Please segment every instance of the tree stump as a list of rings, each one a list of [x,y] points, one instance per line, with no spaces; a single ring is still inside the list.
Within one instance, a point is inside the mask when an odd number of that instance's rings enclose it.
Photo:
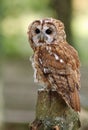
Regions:
[[[38,90],[38,96],[36,108],[36,117],[34,121],[30,124],[30,130],[78,130],[80,126],[80,122],[78,113],[68,106],[65,102],[57,92],[57,91],[41,89],[42,90]]]

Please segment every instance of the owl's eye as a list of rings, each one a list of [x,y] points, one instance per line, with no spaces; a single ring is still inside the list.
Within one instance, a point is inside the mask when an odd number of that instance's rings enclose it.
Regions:
[[[40,32],[40,31],[37,27],[35,30],[36,35],[37,34],[41,33]]]
[[[52,30],[51,29],[47,29],[46,32],[48,34],[52,34]]]

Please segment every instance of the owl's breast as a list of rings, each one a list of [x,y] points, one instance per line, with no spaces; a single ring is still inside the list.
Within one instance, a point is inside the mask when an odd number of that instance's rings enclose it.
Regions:
[[[40,47],[37,53],[38,57],[38,62],[41,68],[43,68],[45,69],[43,70],[47,70],[44,68],[46,68],[51,69],[59,69],[57,70],[63,69],[67,66],[65,66],[66,64],[66,60],[65,62],[64,56],[63,58],[61,54],[60,56],[60,53],[55,50],[57,49],[53,46],[47,45],[48,46]]]
[[[67,62],[67,58],[63,50],[60,50],[62,49],[58,47],[58,52],[56,46],[46,45],[48,46],[42,46],[36,49],[35,53],[34,54],[34,64],[35,72],[35,76],[38,82],[49,83],[50,79],[52,78],[49,78],[55,75],[58,77],[60,76],[64,76],[67,77],[67,76],[72,74],[73,76],[74,71],[69,66]]]

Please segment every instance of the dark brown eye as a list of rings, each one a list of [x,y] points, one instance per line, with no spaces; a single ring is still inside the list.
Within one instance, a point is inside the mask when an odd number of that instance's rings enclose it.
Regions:
[[[40,32],[40,31],[37,27],[35,30],[36,35],[37,34],[41,33]]]
[[[46,32],[48,34],[52,34],[52,30],[51,29],[47,29]]]

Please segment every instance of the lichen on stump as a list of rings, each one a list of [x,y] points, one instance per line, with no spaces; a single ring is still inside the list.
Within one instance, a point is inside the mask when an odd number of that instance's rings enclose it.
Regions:
[[[43,90],[38,90],[38,97],[36,107],[36,117],[34,121],[30,124],[30,130],[78,130],[80,126],[80,122],[78,113],[75,111],[65,103],[65,102],[57,92],[57,91],[42,89]]]

